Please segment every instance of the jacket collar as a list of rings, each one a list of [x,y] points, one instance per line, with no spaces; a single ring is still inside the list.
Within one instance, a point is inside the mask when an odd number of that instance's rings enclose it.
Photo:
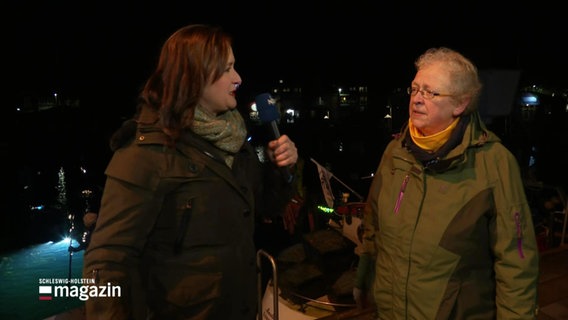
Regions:
[[[175,147],[178,151],[193,161],[198,161],[202,163],[233,187],[237,193],[252,205],[253,203],[251,196],[243,191],[231,169],[227,166],[221,153],[215,146],[190,130],[186,130],[181,136]],[[165,134],[158,125],[159,114],[154,110],[147,107],[143,107],[138,118],[138,129],[136,133],[136,139],[140,140],[140,136],[144,136],[144,143],[153,143],[166,145],[167,138]],[[246,148],[241,152],[246,152]]]
[[[250,194],[243,192],[241,185],[237,180],[231,168],[227,166],[221,153],[216,147],[209,142],[193,132],[188,130],[182,134],[179,141],[176,146],[179,151],[189,157],[199,157],[200,159],[207,167],[233,187],[234,190],[253,206],[253,200]],[[246,142],[236,156],[237,158],[241,152],[251,152],[247,146],[249,146]]]
[[[401,148],[399,152],[395,151],[395,157],[408,161],[417,161],[421,162],[424,168],[436,172],[442,172],[454,167],[467,160],[467,149],[481,146],[489,142],[499,142],[500,140],[495,134],[488,130],[482,121],[478,112],[476,111],[463,118],[450,139],[438,152],[434,154],[426,155],[413,144],[409,136],[407,123],[395,138],[401,143]],[[411,160],[412,156],[415,160]]]

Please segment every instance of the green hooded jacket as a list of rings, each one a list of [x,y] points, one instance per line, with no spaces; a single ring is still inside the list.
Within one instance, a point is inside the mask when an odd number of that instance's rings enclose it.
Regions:
[[[478,114],[473,113],[462,131],[463,135],[445,155],[427,163],[418,160],[408,147],[407,127],[386,147],[370,188],[364,214],[363,257],[361,263],[368,261],[375,266],[370,268],[375,278],[372,290],[380,319],[498,319],[507,320],[536,318],[539,256],[532,219],[517,161],[495,134],[485,128]]]

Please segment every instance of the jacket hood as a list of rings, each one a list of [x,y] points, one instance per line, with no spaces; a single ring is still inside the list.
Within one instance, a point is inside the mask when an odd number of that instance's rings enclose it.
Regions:
[[[488,129],[486,127],[477,111],[475,111],[468,116],[468,123],[464,126],[466,128],[459,130],[463,132],[462,138],[457,141],[454,147],[440,155],[426,161],[421,161],[425,168],[438,172],[446,171],[465,161],[467,156],[467,149],[480,147],[488,143],[501,142],[500,138]],[[405,141],[406,138],[409,134],[408,124],[406,124],[395,138],[401,143],[402,148],[408,152],[413,153]],[[416,153],[415,158],[420,158]]]
[[[136,136],[137,129],[140,127],[155,127],[160,115],[156,111],[151,109],[147,107],[142,107],[139,115],[137,115],[132,118],[128,119],[122,123],[121,127],[116,130],[112,135],[110,139],[109,144],[110,148],[113,152],[122,147],[130,143]]]

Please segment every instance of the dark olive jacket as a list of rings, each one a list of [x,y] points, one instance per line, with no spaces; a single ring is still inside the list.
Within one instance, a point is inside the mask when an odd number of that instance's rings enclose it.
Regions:
[[[232,169],[226,165],[216,147],[191,132],[186,133],[174,148],[164,145],[165,136],[160,129],[152,125],[137,125],[135,136],[123,147],[116,150],[106,170],[107,178],[98,219],[89,247],[84,256],[84,278],[95,278],[97,286],[120,286],[122,297],[92,298],[86,301],[88,319],[127,319],[148,317],[154,319],[254,319],[256,315],[257,298],[256,248],[253,237],[258,215],[279,213],[291,196],[291,184],[287,183],[272,164],[262,164],[251,146],[247,142],[235,157]],[[151,112],[140,116],[144,123],[153,116]]]

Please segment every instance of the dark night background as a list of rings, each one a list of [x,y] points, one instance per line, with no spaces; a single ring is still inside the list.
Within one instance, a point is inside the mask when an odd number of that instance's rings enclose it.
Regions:
[[[266,1],[259,3],[240,1],[179,2],[157,1],[139,2],[135,5],[118,2],[92,1],[53,1],[37,3],[26,1],[9,1],[12,8],[4,14],[12,22],[4,28],[4,51],[8,68],[10,97],[29,91],[66,91],[81,96],[83,100],[94,98],[103,103],[97,107],[104,111],[117,108],[115,98],[129,103],[155,65],[161,44],[176,29],[189,23],[206,23],[220,25],[233,34],[237,68],[244,80],[244,89],[252,91],[265,89],[279,78],[316,82],[324,80],[367,80],[370,86],[388,88],[409,82],[413,74],[413,60],[428,47],[444,45],[460,50],[474,61],[480,69],[491,68],[522,69],[533,81],[567,87],[568,79],[564,76],[568,70],[565,45],[568,34],[564,9],[542,3],[510,6],[479,2],[447,3],[383,3],[355,0],[351,1]]]
[[[534,84],[559,91],[568,89],[568,68],[567,51],[568,28],[564,7],[542,3],[508,5],[475,1],[440,3],[427,3],[363,1],[265,1],[261,3],[241,1],[144,1],[123,3],[119,1],[11,1],[3,2],[3,26],[2,30],[4,113],[8,116],[2,128],[2,156],[7,170],[1,207],[3,234],[15,231],[11,224],[19,219],[11,217],[23,200],[20,187],[33,180],[36,172],[63,165],[74,170],[85,164],[92,169],[86,177],[68,181],[74,193],[88,184],[100,185],[104,168],[111,156],[107,145],[109,136],[134,110],[138,91],[155,66],[161,45],[172,32],[187,24],[200,23],[219,25],[233,35],[237,70],[244,80],[237,98],[240,104],[247,104],[254,95],[267,91],[281,79],[307,87],[318,87],[339,83],[366,84],[376,97],[386,96],[395,88],[407,86],[414,74],[414,58],[431,46],[446,46],[456,49],[471,59],[481,69],[521,70],[521,85]],[[52,111],[22,116],[13,111],[30,96],[51,96],[54,92],[81,100],[81,108],[70,113]],[[566,120],[548,129],[566,140]],[[559,162],[557,180],[565,181],[567,170]],[[372,153],[370,161],[378,163],[377,155]],[[72,206],[79,209],[82,204],[78,199]],[[54,194],[48,193],[41,196],[47,199]],[[365,126],[374,126],[370,118]]]

